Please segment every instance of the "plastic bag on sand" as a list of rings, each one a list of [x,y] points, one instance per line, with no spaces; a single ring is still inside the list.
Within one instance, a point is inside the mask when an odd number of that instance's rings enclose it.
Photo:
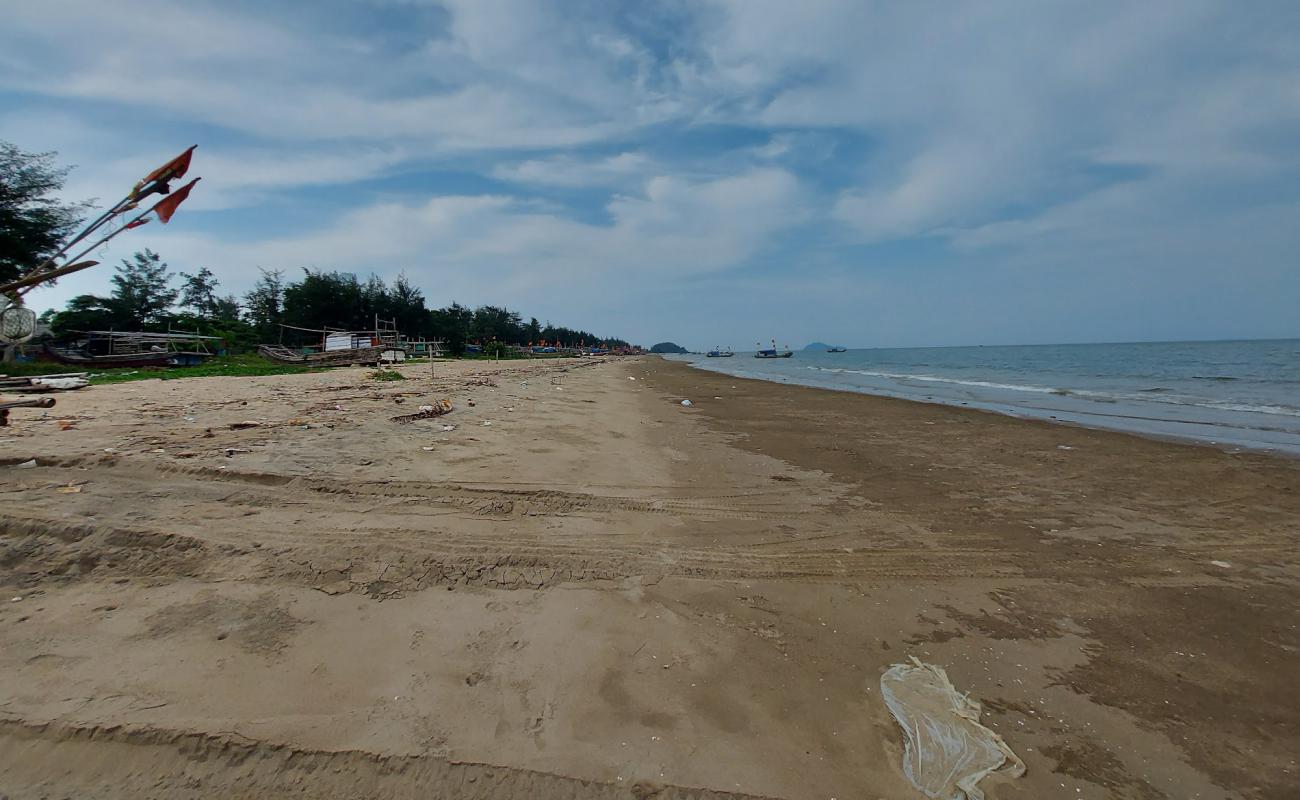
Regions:
[[[913,657],[911,664],[895,664],[881,676],[881,690],[887,706],[906,736],[903,769],[910,781],[927,797],[939,800],[983,800],[984,795],[977,785],[987,774],[998,771],[1014,778],[1024,774],[1025,766],[999,736],[979,723],[980,705],[957,691],[942,668],[924,663]]]

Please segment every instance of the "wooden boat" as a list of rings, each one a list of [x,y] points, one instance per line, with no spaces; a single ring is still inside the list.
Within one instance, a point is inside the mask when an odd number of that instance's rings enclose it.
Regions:
[[[841,347],[830,347],[825,351],[828,353],[842,353],[847,351],[847,348]]]
[[[73,348],[61,348],[46,342],[44,349],[47,355],[58,362],[81,367],[110,368],[185,366],[193,366],[201,363],[208,354],[192,351],[123,353],[96,355]]]
[[[729,351],[723,351],[719,349],[714,349],[706,353],[706,357],[733,357],[735,352]]]
[[[277,363],[304,366],[344,366],[379,363],[382,352],[393,349],[385,346],[346,349],[321,352],[305,352],[281,346],[264,344],[259,346],[258,351],[261,356]]]
[[[200,365],[210,354],[209,343],[220,343],[221,338],[173,331],[163,332],[137,331],[82,331],[77,333],[73,343],[61,346],[46,342],[43,347],[47,355],[58,362],[85,368],[173,367]]]

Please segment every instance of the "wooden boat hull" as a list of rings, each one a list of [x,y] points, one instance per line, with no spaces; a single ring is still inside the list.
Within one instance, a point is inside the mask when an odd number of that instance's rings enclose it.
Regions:
[[[206,354],[193,352],[170,352],[99,355],[91,355],[53,346],[46,343],[45,353],[57,362],[83,367],[111,368],[185,366],[191,366],[201,363]]]
[[[258,351],[261,356],[277,363],[306,366],[345,366],[363,364],[373,364],[379,362],[381,353],[392,348],[384,347],[363,348],[304,354],[284,347],[269,345],[260,345]]]
[[[785,351],[787,352],[775,353],[756,353],[754,358],[767,359],[786,358],[790,358],[794,355],[792,351]]]

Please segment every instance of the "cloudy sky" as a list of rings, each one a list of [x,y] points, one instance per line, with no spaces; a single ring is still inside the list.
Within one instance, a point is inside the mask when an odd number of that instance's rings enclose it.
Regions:
[[[113,201],[149,169],[197,142],[193,173],[204,179],[169,227],[153,224],[123,236],[99,255],[108,264],[148,245],[178,269],[212,268],[230,292],[246,291],[261,265],[296,275],[306,266],[413,278],[432,303],[504,304],[540,318],[641,341],[745,347],[766,338],[882,346],[1300,336],[1300,3],[1181,0],[980,3],[751,0],[584,2],[580,0],[314,0],[310,2],[33,0],[9,3],[0,30],[0,138],[75,163],[67,195]],[[107,289],[107,265],[28,297],[37,308]]]

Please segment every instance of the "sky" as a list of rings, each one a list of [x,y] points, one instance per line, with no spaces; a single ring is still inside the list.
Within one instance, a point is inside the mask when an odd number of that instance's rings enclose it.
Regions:
[[[170,224],[131,230],[96,254],[104,264],[27,297],[40,310],[82,293],[107,293],[111,264],[149,246],[178,271],[214,270],[226,292],[246,292],[263,267],[297,277],[306,267],[412,279],[432,305],[495,303],[553,322],[643,343],[671,340],[695,349],[822,341],[864,347],[1281,337],[1300,336],[1300,2],[1180,0],[980,3],[750,0],[484,0],[140,1],[45,0],[8,4],[0,31],[0,138],[74,166],[64,196],[113,203],[145,173],[195,143],[192,174],[204,178]]]

